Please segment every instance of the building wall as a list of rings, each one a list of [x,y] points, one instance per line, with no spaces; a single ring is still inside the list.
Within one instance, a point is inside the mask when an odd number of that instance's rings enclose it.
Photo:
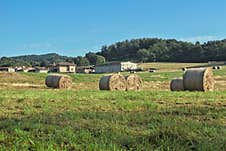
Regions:
[[[72,72],[76,72],[76,67],[74,66],[69,66],[69,71]]]
[[[136,63],[126,62],[122,62],[121,65],[121,71],[127,71],[133,69],[131,70],[136,69],[137,69],[137,64]]]
[[[67,67],[65,66],[59,66],[58,68],[58,72],[64,72],[62,73],[67,72],[68,72]]]
[[[8,72],[15,72],[15,69],[13,68],[8,68]]]
[[[43,73],[48,73],[48,70],[39,70],[36,72]]]
[[[8,68],[1,68],[0,71],[7,72],[15,72],[15,69],[10,67]]]
[[[120,72],[121,70],[121,65],[119,64],[110,64],[110,65],[96,66],[95,68],[95,72],[98,73],[105,73]]]
[[[74,67],[76,66],[59,66],[58,68],[58,72],[62,72],[65,73],[69,72],[74,73],[76,68]]]
[[[117,72],[126,71],[130,70],[137,69],[137,65],[136,63],[128,62],[120,62],[122,63],[114,64],[109,64],[98,66],[95,67],[95,72],[98,73],[108,73]]]

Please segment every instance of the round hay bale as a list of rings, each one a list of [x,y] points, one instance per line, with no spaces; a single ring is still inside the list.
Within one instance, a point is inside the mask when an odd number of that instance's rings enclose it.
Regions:
[[[222,69],[222,66],[217,66],[217,69],[220,70]]]
[[[153,73],[157,71],[155,70],[150,70],[149,72]]]
[[[184,88],[183,79],[173,79],[170,84],[170,87],[171,91],[184,91]]]
[[[213,66],[213,67],[211,68],[215,70],[219,68],[217,66]]]
[[[141,90],[142,86],[142,82],[141,78],[137,75],[136,74],[132,74],[130,75],[125,77],[126,81],[126,89],[127,91],[132,90]]]
[[[114,74],[112,75],[104,76],[100,79],[99,84],[99,89],[102,90],[108,90],[112,91],[117,90],[125,91],[126,89],[126,82],[125,77],[119,74]]]
[[[211,68],[196,68],[198,69],[193,69],[187,70],[183,76],[183,80],[184,88],[185,90],[194,91],[210,91],[214,90],[214,86],[215,82],[213,77],[213,73]]]
[[[64,75],[60,75],[54,74],[56,75],[48,75],[46,78],[45,82],[46,86],[51,88],[66,89],[71,88],[72,84],[72,79],[68,76]]]
[[[186,71],[187,70],[186,66],[185,68],[182,68],[182,71]]]

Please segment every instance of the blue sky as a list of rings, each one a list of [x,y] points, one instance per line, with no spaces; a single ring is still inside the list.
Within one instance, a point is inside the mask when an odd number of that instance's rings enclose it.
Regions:
[[[54,52],[64,55],[74,56],[83,55],[89,51],[96,51],[100,49],[102,45],[107,45],[127,39],[148,37],[167,38],[174,38],[180,40],[189,41],[193,42],[198,40],[202,42],[210,40],[222,39],[226,38],[226,1],[224,0],[144,0],[0,0],[0,56],[12,56],[28,54],[40,54]]]

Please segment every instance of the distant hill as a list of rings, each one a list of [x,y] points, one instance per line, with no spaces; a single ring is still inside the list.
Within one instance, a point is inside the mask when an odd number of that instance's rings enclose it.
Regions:
[[[21,65],[30,66],[48,66],[50,64],[61,62],[67,61],[68,62],[73,62],[73,58],[72,57],[62,56],[55,53],[48,53],[50,54],[38,55],[28,55],[12,57],[2,57],[0,60],[0,66],[23,66]]]
[[[23,65],[28,66],[48,66],[49,64],[61,62],[63,61],[76,63],[78,66],[93,65],[104,63],[106,61],[122,61],[145,62],[197,62],[220,61],[226,61],[226,40],[211,41],[201,44],[198,42],[194,43],[179,41],[172,39],[145,38],[144,38],[138,39],[127,40],[120,42],[107,46],[103,46],[100,52],[95,53],[89,52],[84,56],[72,57],[62,56],[55,53],[46,54],[42,55],[27,55],[15,57],[2,57],[0,60],[0,66],[19,66]]]

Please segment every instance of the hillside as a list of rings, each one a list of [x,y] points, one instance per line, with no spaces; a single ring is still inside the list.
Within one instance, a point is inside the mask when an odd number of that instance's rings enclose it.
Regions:
[[[112,61],[131,61],[140,63],[145,62],[185,62],[189,63],[193,62],[195,63],[213,61],[226,61],[226,40],[212,41],[207,42],[203,44],[196,42],[195,44],[187,42],[179,41],[173,39],[169,39],[145,38],[142,39],[136,39],[128,40],[120,42],[107,46],[103,46],[100,52],[95,53],[89,52],[84,57],[80,56],[76,57],[72,57],[62,56],[55,53],[46,54],[42,55],[29,55],[14,57],[2,57],[0,60],[0,66],[16,66],[20,65],[41,66],[47,66],[50,64],[60,62],[62,61],[73,62],[80,66],[101,64],[102,63]]]
[[[0,66],[19,66],[23,65],[34,66],[46,66],[55,62],[56,63],[64,61],[74,62],[73,61],[72,57],[62,56],[55,53],[48,53],[50,54],[38,55],[28,55],[12,57],[2,57],[0,61]]]

